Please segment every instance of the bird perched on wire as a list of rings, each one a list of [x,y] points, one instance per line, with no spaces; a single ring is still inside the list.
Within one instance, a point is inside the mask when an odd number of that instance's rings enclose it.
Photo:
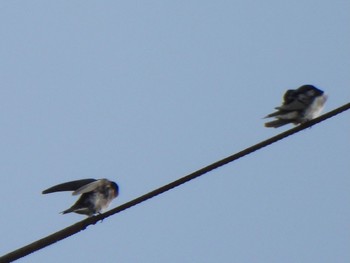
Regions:
[[[113,199],[117,197],[119,193],[119,189],[118,185],[114,182],[106,179],[81,179],[83,180],[78,180],[64,183],[56,185],[47,189],[42,192],[42,194],[64,191],[73,191],[72,195],[77,195],[81,194],[80,198],[76,202],[74,205],[60,213],[64,214],[74,212],[79,214],[83,214],[89,216],[89,217],[99,213],[103,210],[107,208]]]
[[[265,127],[272,127],[277,128],[284,125],[291,123],[297,125],[303,123],[312,119],[318,117],[322,110],[327,99],[327,97],[322,90],[319,89],[312,85],[304,85],[295,90],[287,90],[283,98],[283,102],[281,106],[275,108],[277,111],[266,116],[265,118],[273,117],[277,119],[270,122],[265,123]]]

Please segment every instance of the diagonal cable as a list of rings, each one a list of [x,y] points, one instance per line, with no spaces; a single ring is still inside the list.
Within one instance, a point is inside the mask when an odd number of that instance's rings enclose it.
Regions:
[[[279,134],[266,140],[256,144],[241,151],[209,165],[185,176],[161,187],[110,210],[107,212],[96,216],[90,217],[52,234],[0,257],[0,263],[5,263],[14,261],[18,259],[68,237],[77,233],[85,229],[90,225],[96,224],[97,222],[122,211],[130,208],[147,200],[170,190],[207,173],[215,169],[225,165],[247,155],[294,134],[326,120],[347,110],[350,108],[350,103],[348,103],[319,117]]]

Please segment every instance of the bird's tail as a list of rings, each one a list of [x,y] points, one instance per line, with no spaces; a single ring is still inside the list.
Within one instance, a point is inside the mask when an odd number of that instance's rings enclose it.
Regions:
[[[290,120],[279,119],[269,122],[265,123],[265,127],[271,128],[269,127],[276,128],[280,127],[289,123],[291,123],[291,121]]]

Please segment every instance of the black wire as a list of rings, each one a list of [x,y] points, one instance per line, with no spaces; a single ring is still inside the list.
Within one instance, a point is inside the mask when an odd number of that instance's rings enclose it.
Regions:
[[[106,212],[93,217],[90,217],[50,235],[0,257],[0,263],[5,263],[14,261],[18,259],[68,237],[77,233],[85,229],[90,225],[96,224],[97,222],[143,202],[158,195],[170,190],[207,173],[213,170],[254,152],[287,137],[328,119],[349,109],[350,107],[350,103],[348,103],[319,117],[286,131],[234,154],[211,164],[192,173],[152,191]]]

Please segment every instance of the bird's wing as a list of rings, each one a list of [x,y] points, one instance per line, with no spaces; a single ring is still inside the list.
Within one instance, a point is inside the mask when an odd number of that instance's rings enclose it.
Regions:
[[[277,111],[266,116],[265,118],[274,117],[289,111],[296,111],[305,109],[306,105],[304,105],[310,102],[305,98],[306,96],[302,94],[295,90],[287,90],[284,95],[283,98],[283,102],[281,106],[275,107],[275,109],[279,111]]]
[[[309,91],[309,93],[303,94],[305,93],[300,93],[296,95],[294,99],[289,101],[289,103],[284,103],[282,106],[278,107],[277,108],[277,109],[282,110],[292,111],[293,110],[305,110],[308,106],[312,105],[311,104],[317,96],[316,95],[315,96],[313,91]]]
[[[288,104],[285,104],[279,107],[276,107],[276,109],[284,111],[288,111],[303,110],[308,106],[308,102],[306,103],[299,100],[295,100]]]
[[[97,180],[82,186],[78,189],[77,189],[71,194],[76,195],[86,193],[96,190],[96,189],[104,184],[108,183],[109,181],[106,179],[99,179],[101,180]]]
[[[282,106],[278,107],[277,108],[277,109],[282,110],[303,110],[307,107],[311,105],[315,98],[322,95],[323,91],[320,90],[311,85],[306,85],[302,86],[296,90],[289,90],[285,93],[284,98],[284,102]]]
[[[56,185],[47,189],[42,192],[42,194],[64,191],[76,191],[76,190],[81,188],[84,186],[96,181],[96,179],[92,179],[85,179],[73,181],[68,182]]]

